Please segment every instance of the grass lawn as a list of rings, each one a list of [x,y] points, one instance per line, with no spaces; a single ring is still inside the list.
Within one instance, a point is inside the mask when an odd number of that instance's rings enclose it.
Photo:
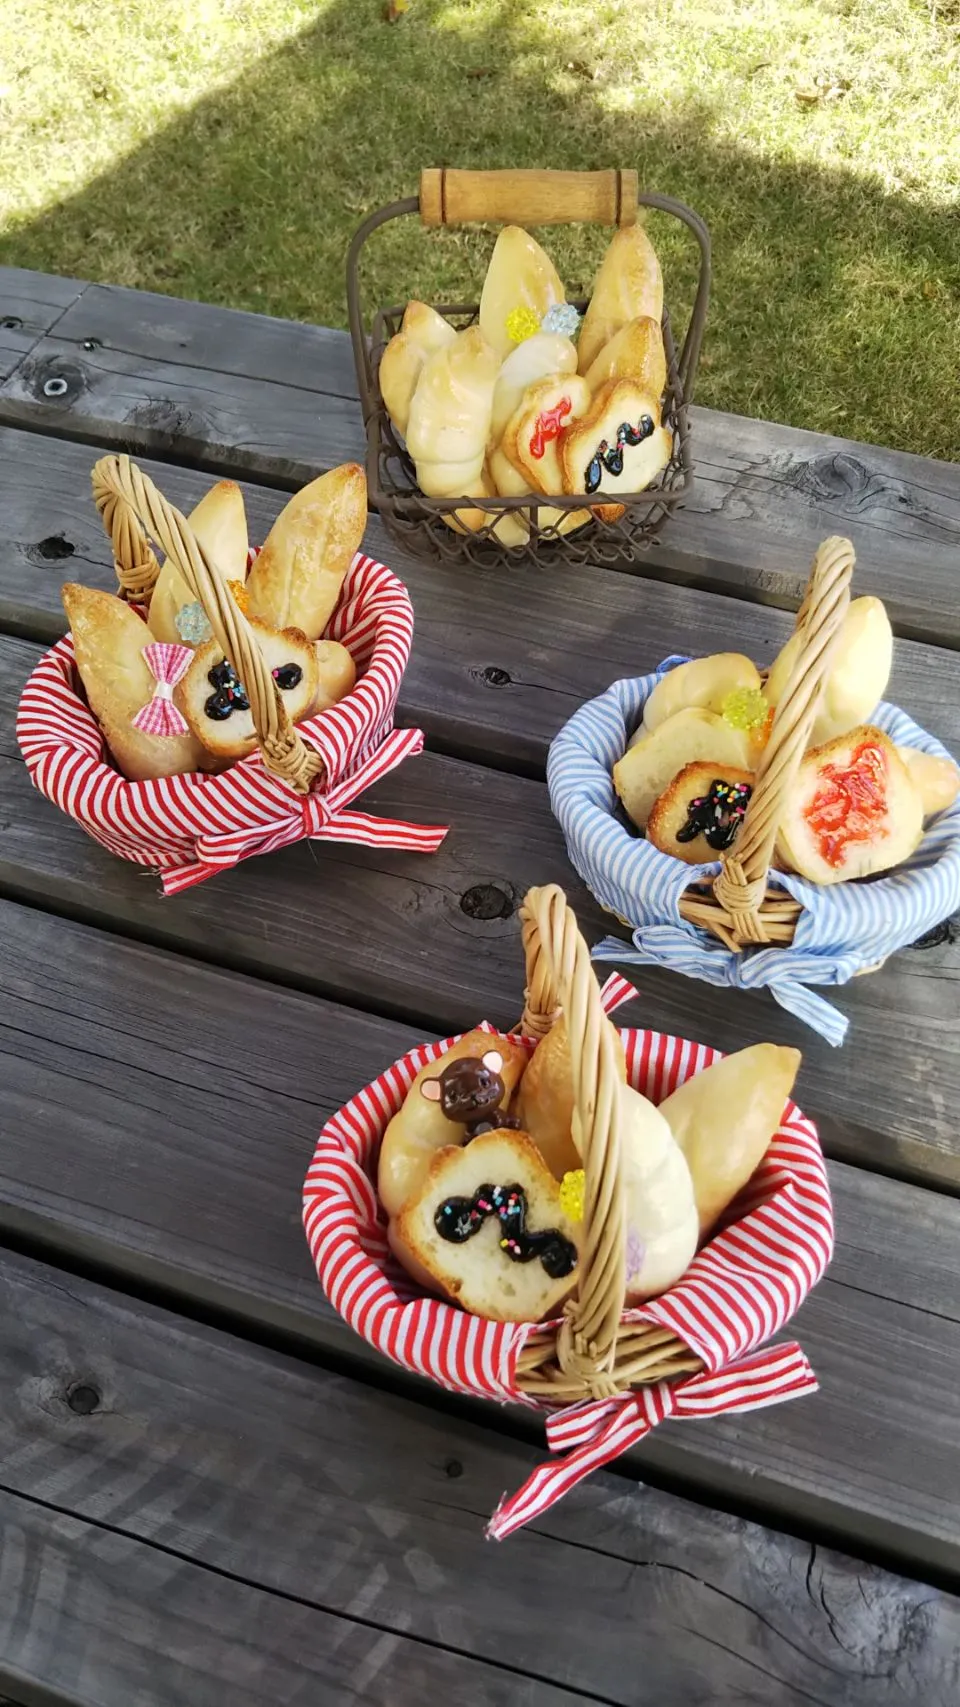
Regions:
[[[958,0],[455,0],[413,0],[395,24],[376,0],[0,0],[0,261],[338,325],[345,324],[344,249],[366,210],[414,190],[420,165],[638,165],[643,183],[689,200],[712,226],[716,275],[697,400],[713,406],[960,460],[960,10]],[[369,272],[370,301],[454,295],[478,283],[491,234],[478,231],[430,234],[407,220],[377,241]],[[587,283],[603,240],[598,232],[556,227],[546,241],[569,287]],[[689,248],[659,219],[653,223],[677,320],[691,296]]]

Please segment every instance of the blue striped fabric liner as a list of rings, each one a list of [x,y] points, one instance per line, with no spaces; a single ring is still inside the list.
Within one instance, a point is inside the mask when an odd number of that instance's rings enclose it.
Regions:
[[[678,900],[690,883],[719,871],[719,862],[692,867],[662,853],[620,821],[611,773],[640,719],[646,699],[662,676],[687,659],[672,655],[647,676],[619,681],[575,713],[551,744],[546,773],[552,805],[563,830],[571,862],[600,903],[629,924],[633,947],[616,938],[605,939],[594,949],[594,959],[636,965],[657,964],[715,984],[747,989],[766,987],[781,1005],[838,1047],[844,1040],[849,1020],[809,985],[840,985],[911,943],[960,908],[960,800],[931,822],[914,856],[890,874],[867,882],[818,887],[793,874],[771,871],[770,881],[804,904],[792,947],[731,952],[707,932],[681,919]],[[938,757],[951,758],[945,747],[898,707],[882,702],[871,720],[900,745],[911,745]]]

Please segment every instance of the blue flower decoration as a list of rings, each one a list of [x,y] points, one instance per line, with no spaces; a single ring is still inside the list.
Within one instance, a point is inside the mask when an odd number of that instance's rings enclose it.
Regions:
[[[198,600],[181,607],[176,613],[175,622],[178,633],[185,644],[192,646],[198,646],[212,637],[212,629],[202,605]]]
[[[573,337],[579,328],[581,317],[579,312],[573,304],[564,302],[552,305],[542,318],[541,327],[542,331]]]

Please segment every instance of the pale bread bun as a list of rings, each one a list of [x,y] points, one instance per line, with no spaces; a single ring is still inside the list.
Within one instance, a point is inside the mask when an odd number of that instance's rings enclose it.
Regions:
[[[659,1106],[659,1112],[667,1121],[690,1169],[701,1237],[708,1235],[731,1201],[753,1175],[762,1160],[779,1125],[802,1060],[799,1050],[763,1043],[739,1051],[690,1078]]]
[[[590,303],[581,326],[578,348],[579,371],[586,375],[603,349],[627,322],[641,316],[651,317],[660,325],[663,311],[663,282],[659,261],[643,226],[637,224],[618,230],[609,245],[596,278]]]
[[[488,442],[488,450],[500,443],[508,422],[519,407],[529,386],[552,377],[577,372],[577,351],[571,340],[561,334],[538,332],[515,347],[502,363],[495,385]]]
[[[343,582],[361,542],[367,519],[367,492],[364,471],[358,464],[345,464],[312,481],[290,499],[274,523],[248,577],[248,613],[273,629],[297,628],[311,641],[321,636],[339,598]]]
[[[90,709],[99,723],[118,770],[126,779],[136,781],[167,777],[206,768],[204,750],[192,733],[168,737],[147,734],[134,727],[132,720],[151,700],[158,684],[142,653],[157,638],[133,608],[115,595],[69,583],[62,587],[62,601],[73,638],[77,670],[83,683]]]
[[[499,358],[478,327],[473,325],[428,359],[421,373],[410,407],[406,436],[408,449],[415,462],[418,484],[426,496],[457,497],[471,493],[475,482],[482,478],[491,417],[494,388],[500,365]]]
[[[627,813],[639,829],[645,829],[653,804],[686,765],[701,759],[719,768],[732,767],[745,771],[750,769],[750,745],[746,733],[733,728],[720,717],[699,707],[687,707],[633,744],[612,769],[614,787]]]
[[[915,850],[923,834],[923,809],[921,795],[890,739],[876,727],[863,725],[805,754],[777,839],[777,852],[788,868],[817,883],[829,884],[876,874],[898,865]]]
[[[520,1082],[516,1110],[523,1129],[529,1133],[550,1170],[559,1181],[566,1172],[580,1168],[582,1163],[573,1139],[574,1096],[569,1035],[565,1018],[561,1017],[539,1044]],[[619,1033],[609,1020],[605,1020],[614,1040],[616,1058],[622,1080],[626,1082],[626,1062]]]
[[[206,710],[207,704],[218,691],[218,683],[210,679],[211,671],[224,671],[225,657],[218,641],[213,638],[197,649],[189,669],[174,689],[174,700],[203,746],[219,760],[230,761],[241,758],[254,750],[257,742],[251,710],[234,709],[223,719],[213,718]],[[289,688],[277,686],[290,721],[296,724],[309,714],[317,698],[319,670],[315,647],[300,629],[273,630],[254,618],[248,617],[267,665],[273,672],[294,665],[301,671],[300,680]]]
[[[698,1240],[698,1220],[689,1168],[662,1113],[633,1087],[625,1083],[619,1087],[619,1133],[626,1216],[626,1305],[635,1305],[663,1293],[683,1276],[695,1254]],[[574,1112],[574,1141],[582,1149],[579,1112]]]
[[[531,488],[524,474],[514,466],[502,443],[489,454],[488,469],[497,493],[503,496],[523,496],[531,494]],[[591,511],[583,509],[568,512],[550,505],[538,505],[536,511],[538,528],[542,530],[554,528],[561,534],[567,534],[592,521]],[[524,541],[528,536],[528,531],[523,517],[509,518],[522,525]]]
[[[641,390],[660,400],[666,388],[666,357],[660,321],[648,315],[641,315],[624,324],[600,351],[584,375],[591,392],[595,394],[610,382],[625,379],[633,380]]]
[[[508,454],[505,442],[501,442],[489,455],[488,462],[489,473],[497,493],[502,496],[523,496],[529,494],[532,489],[525,475],[513,462]]]
[[[551,260],[536,240],[525,230],[516,226],[506,226],[499,233],[484,280],[479,307],[479,328],[502,362],[517,346],[507,329],[507,318],[515,308],[530,308],[540,321],[551,306],[565,301],[564,287]]]
[[[187,518],[191,528],[205,554],[224,579],[245,582],[247,573],[248,536],[242,491],[234,481],[220,481],[207,492]],[[173,560],[168,557],[161,568],[150,599],[148,619],[154,639],[173,644],[186,644],[176,625],[176,615],[183,606],[194,602],[193,594]]]
[[[327,709],[345,697],[355,686],[357,675],[356,666],[352,657],[346,647],[335,641],[325,639],[314,642],[314,649],[317,662],[317,691],[312,711]]]
[[[852,601],[830,653],[829,668],[810,739],[810,746],[819,746],[865,722],[875,711],[885,692],[892,667],[893,641],[892,629],[882,601],[874,597],[862,597]],[[794,666],[801,641],[801,635],[794,633],[771,666],[764,691],[772,707],[779,704]]]
[[[715,763],[699,761],[685,766],[657,799],[650,811],[646,826],[647,839],[660,850],[688,864],[704,864],[721,858],[735,843],[754,784],[754,772],[733,767],[718,767]],[[718,785],[721,790],[739,791],[731,797],[717,798]],[[700,811],[696,809],[696,802],[708,802]],[[683,832],[694,832],[689,839]]]
[[[478,508],[463,507],[441,517],[445,524],[457,533],[474,533],[489,528],[493,537],[506,546],[524,545],[528,537],[527,521],[523,514],[508,513],[496,518],[496,512]],[[486,463],[479,479],[471,483],[463,493],[458,490],[449,495],[493,499],[498,495],[489,467]]]
[[[937,814],[952,805],[960,792],[960,770],[952,760],[942,759],[911,747],[898,746],[896,750],[920,796],[924,818]]]
[[[379,374],[380,390],[391,421],[398,431],[405,436],[412,397],[426,359],[455,338],[457,330],[429,305],[412,299],[405,311],[400,330],[388,343],[381,359]]]
[[[671,459],[673,444],[671,434],[660,425],[659,402],[631,381],[615,381],[602,388],[592,400],[589,410],[563,435],[560,451],[564,475],[564,489],[571,494],[628,494],[643,491],[660,475]],[[622,506],[600,506],[597,513],[609,521],[618,519]],[[643,434],[638,443],[632,445],[622,437],[623,432]]]
[[[516,468],[521,469],[533,488],[547,496],[564,493],[564,473],[560,453],[561,444],[570,427],[590,408],[590,392],[585,380],[575,373],[545,380],[529,387],[525,393],[519,408],[511,418],[504,435],[504,449]]]
[[[681,710],[689,706],[699,706],[720,716],[728,695],[738,690],[761,690],[761,677],[754,663],[746,656],[734,653],[722,653],[690,660],[668,672],[656,685],[645,703],[642,724],[643,730],[651,731]]]
[[[500,1106],[505,1109],[528,1059],[527,1053],[521,1046],[494,1032],[478,1029],[466,1034],[443,1055],[420,1070],[413,1082],[398,1113],[390,1120],[382,1139],[378,1168],[378,1194],[388,1216],[396,1216],[410,1196],[421,1187],[432,1159],[439,1149],[462,1141],[464,1129],[445,1117],[438,1103],[426,1099],[420,1090],[424,1081],[439,1076],[453,1061],[467,1057],[480,1058],[491,1049],[499,1050],[503,1063],[499,1073],[505,1084],[505,1094]]]
[[[421,1281],[428,1275],[432,1287],[473,1314],[495,1321],[537,1322],[555,1313],[577,1283],[577,1228],[561,1211],[558,1184],[530,1138],[522,1132],[500,1130],[480,1136],[463,1147],[443,1148],[434,1155],[420,1188],[389,1227],[390,1243],[397,1258]],[[472,1235],[459,1244],[442,1237],[436,1225],[445,1204],[451,1204],[450,1223],[458,1219],[451,1200],[473,1201],[483,1187],[519,1187],[526,1199],[525,1230],[530,1236],[550,1232],[558,1236],[560,1259],[571,1263],[568,1271],[552,1279],[538,1253],[526,1261],[514,1261],[500,1243],[506,1234],[496,1213],[487,1214]]]

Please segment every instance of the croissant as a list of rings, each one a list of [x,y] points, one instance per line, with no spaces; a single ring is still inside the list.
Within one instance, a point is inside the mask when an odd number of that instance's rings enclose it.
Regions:
[[[366,480],[362,467],[348,463],[312,481],[291,498],[274,523],[247,579],[248,613],[274,630],[295,627],[312,640],[321,636],[339,598],[342,584],[363,536],[367,514]]]
[[[528,232],[518,226],[507,226],[499,234],[484,280],[479,308],[479,328],[502,361],[515,347],[515,340],[508,329],[508,319],[514,309],[530,309],[539,322],[550,307],[565,301],[564,288],[553,264],[543,249]]]
[[[453,341],[457,330],[431,307],[413,299],[405,310],[400,330],[389,342],[382,356],[379,372],[380,387],[386,408],[394,425],[400,433],[405,435],[412,396],[424,364],[429,356]]]
[[[592,297],[581,327],[578,349],[579,370],[583,375],[587,373],[603,349],[626,323],[640,316],[650,316],[660,325],[663,308],[663,284],[660,265],[653,247],[642,225],[638,224],[618,231],[608,247],[595,281]]]
[[[221,481],[212,487],[190,513],[188,522],[205,554],[227,580],[245,581],[247,569],[248,537],[242,492],[234,481]],[[176,616],[184,606],[194,602],[193,595],[172,558],[167,558],[161,568],[151,596],[148,617],[151,633],[159,641],[174,644],[190,643],[178,630]]]
[[[406,437],[408,449],[416,464],[417,480],[422,492],[432,497],[456,497],[479,494],[476,483],[481,482],[492,410],[493,394],[500,363],[497,355],[477,326],[471,326],[426,361],[411,402]]]

